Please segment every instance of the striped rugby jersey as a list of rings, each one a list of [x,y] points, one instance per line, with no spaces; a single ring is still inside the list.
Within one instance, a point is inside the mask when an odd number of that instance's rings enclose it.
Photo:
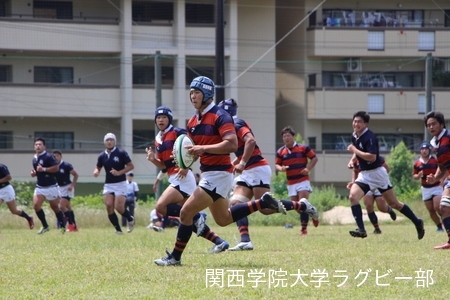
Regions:
[[[188,133],[196,145],[208,145],[220,143],[224,137],[230,134],[236,134],[233,120],[229,113],[224,110],[213,103],[212,103],[204,110],[202,115],[194,115],[188,122],[187,127]],[[231,162],[230,154],[213,154],[205,152],[200,156],[200,169],[202,172],[211,171],[221,171],[232,172],[233,168]]]

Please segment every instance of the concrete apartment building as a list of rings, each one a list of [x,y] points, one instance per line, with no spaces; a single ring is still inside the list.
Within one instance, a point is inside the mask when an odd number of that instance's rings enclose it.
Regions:
[[[103,135],[112,131],[118,136],[118,145],[129,152],[135,165],[135,179],[140,183],[152,183],[157,170],[145,159],[144,148],[151,143],[155,133],[153,113],[156,107],[154,71],[155,53],[160,50],[163,76],[162,89],[162,104],[173,108],[175,125],[182,127],[194,112],[188,98],[188,83],[198,74],[214,77],[215,53],[215,0],[145,1],[120,0],[100,1],[46,1],[0,0],[0,93],[0,161],[8,165],[15,180],[29,179],[34,137],[43,136],[47,141],[47,149],[62,149],[64,159],[73,163],[80,175],[80,182],[101,182],[103,178],[94,179],[92,175],[97,156],[103,149]],[[443,78],[450,67],[450,4],[437,5],[431,1],[408,1],[404,3],[356,1],[327,1],[307,17],[322,1],[226,0],[225,5],[225,96],[235,98],[239,105],[239,115],[250,123],[261,148],[273,166],[276,149],[282,145],[279,133],[284,126],[291,125],[318,154],[319,158],[312,180],[318,183],[345,183],[350,175],[345,168],[350,156],[345,150],[351,131],[351,116],[355,110],[367,110],[372,116],[371,127],[380,137],[380,146],[384,152],[403,139],[412,150],[422,141],[424,130],[422,119],[425,109],[425,56],[432,52],[434,71]],[[449,88],[442,84],[433,88],[434,107],[450,117]]]

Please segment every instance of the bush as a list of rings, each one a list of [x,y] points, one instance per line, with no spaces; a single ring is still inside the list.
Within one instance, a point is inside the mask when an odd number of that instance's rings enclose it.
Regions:
[[[103,194],[99,193],[97,194],[93,194],[85,196],[75,196],[71,201],[73,207],[88,206],[86,207],[95,208],[104,208]]]
[[[416,190],[420,191],[420,186],[419,182],[415,181],[412,176],[412,172],[413,168],[415,155],[409,150],[407,148],[404,142],[400,142],[397,146],[392,149],[389,158],[387,159],[387,163],[390,167],[390,171],[389,176],[392,184],[397,194],[397,195],[408,194]]]
[[[33,203],[33,199],[34,191],[36,184],[35,182],[23,181],[11,181],[11,185],[12,185],[15,191],[16,195],[16,203],[20,206],[29,206]]]

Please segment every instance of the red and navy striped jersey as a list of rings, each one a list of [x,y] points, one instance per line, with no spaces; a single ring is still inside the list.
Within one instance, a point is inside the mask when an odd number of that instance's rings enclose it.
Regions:
[[[280,165],[288,166],[286,173],[288,185],[290,185],[308,180],[310,179],[308,175],[302,175],[301,172],[306,167],[308,162],[308,158],[311,159],[315,158],[316,156],[315,152],[311,149],[307,145],[295,143],[293,147],[289,148],[285,146],[281,147],[277,151],[275,164]]]
[[[450,174],[450,134],[448,130],[444,129],[445,131],[441,138],[438,140],[437,147],[435,150],[437,158],[439,164],[442,164],[446,168],[448,173]]]
[[[238,148],[235,154],[239,160],[243,157],[245,143],[244,140],[244,136],[250,133],[253,135],[253,133],[249,125],[242,119],[238,118],[234,118],[234,123],[237,135],[238,141]],[[262,153],[260,149],[257,144],[256,144],[252,154],[245,167],[245,169],[249,169],[260,166],[267,165],[269,164],[266,159],[262,157]]]
[[[430,156],[427,162],[425,162],[420,158],[415,162],[413,170],[413,174],[417,174],[421,171],[423,171],[423,174],[421,178],[421,185],[426,188],[434,187],[440,185],[440,182],[436,182],[433,184],[429,184],[426,179],[427,175],[434,174],[435,174],[436,171],[438,167],[438,161],[434,156]]]
[[[230,134],[236,134],[233,120],[229,113],[216,105],[213,105],[208,111],[204,111],[202,116],[195,115],[189,120],[187,126],[188,134],[196,145],[207,145],[216,144],[222,142],[223,138],[224,137]],[[231,162],[230,154],[213,154],[205,152],[200,156],[200,169],[202,172],[209,171],[226,171],[231,173],[233,169]]]
[[[175,141],[180,134],[187,134],[187,130],[180,128],[171,126],[167,131],[162,134],[161,143],[155,140],[155,147],[157,151],[157,155],[159,159],[165,164],[165,169],[170,177],[173,174],[177,173],[176,165],[172,156],[172,153]]]

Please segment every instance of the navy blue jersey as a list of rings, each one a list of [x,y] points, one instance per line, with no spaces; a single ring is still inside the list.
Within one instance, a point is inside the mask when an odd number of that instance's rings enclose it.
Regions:
[[[10,173],[7,166],[3,164],[0,163],[0,179],[1,179],[9,175]],[[10,184],[8,180],[7,182],[0,183],[0,188],[2,188]]]
[[[37,182],[37,186],[40,187],[47,187],[52,186],[57,184],[55,177],[55,173],[45,172],[37,172],[37,166],[40,165],[45,168],[48,168],[54,166],[58,164],[53,155],[47,152],[48,151],[43,151],[39,156],[35,155],[32,161],[32,163],[33,167],[36,172]]]
[[[128,163],[132,162],[127,152],[119,148],[115,148],[109,153],[105,150],[99,155],[96,167],[100,169],[104,167],[106,174],[105,183],[116,183],[121,182],[126,180],[126,175],[124,174],[117,176],[112,175],[110,172],[113,169],[117,171],[123,170]]]
[[[363,134],[357,138],[352,134],[352,144],[359,150],[363,152],[374,154],[376,155],[376,160],[373,162],[369,162],[358,156],[357,157],[360,167],[361,171],[372,170],[378,168],[382,166],[382,162],[379,155],[379,149],[377,137],[375,135],[371,130],[368,129],[363,132]]]
[[[73,170],[73,166],[69,163],[64,161],[61,161],[59,165],[59,171],[56,173],[55,174],[56,179],[59,186],[64,186],[72,183],[71,180],[70,172]]]

